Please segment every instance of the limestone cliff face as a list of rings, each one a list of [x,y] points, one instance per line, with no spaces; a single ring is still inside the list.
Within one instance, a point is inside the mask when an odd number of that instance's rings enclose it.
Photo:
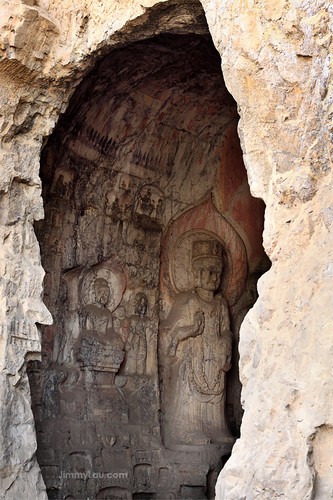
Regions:
[[[239,132],[252,193],[266,202],[264,245],[273,265],[259,282],[259,300],[243,322],[240,339],[240,369],[243,386],[242,398],[245,411],[240,438],[218,481],[217,499],[327,499],[332,495],[333,440],[332,371],[333,338],[332,317],[332,173],[332,83],[331,66],[333,9],[330,1],[309,0],[298,4],[285,1],[233,1],[204,0],[202,4],[213,40],[222,58],[222,68],[227,87],[237,102],[240,115]],[[39,160],[44,138],[50,134],[76,87],[98,57],[117,47],[164,32],[179,34],[203,33],[199,2],[190,0],[105,2],[45,0],[1,0],[1,24],[0,99],[2,115],[0,121],[2,140],[0,186],[1,221],[0,342],[1,383],[1,497],[5,499],[20,498],[47,498],[35,456],[36,444],[25,365],[29,359],[39,359],[40,342],[35,323],[49,324],[52,320],[41,299],[43,274],[33,222],[43,217]]]
[[[283,1],[206,3],[205,7],[213,38],[221,54],[223,71],[227,86],[237,101],[241,117],[239,129],[251,190],[266,202],[264,246],[272,262],[272,269],[259,281],[259,300],[248,315],[241,328],[240,342],[242,397],[245,411],[240,439],[234,448],[232,456],[219,480],[218,493],[219,498],[270,498],[280,497],[289,499],[328,498],[332,495],[332,455],[328,456],[324,449],[332,449],[332,304],[332,197],[331,192],[332,142],[332,79],[329,53],[332,49],[332,7],[329,2],[304,2],[301,8]]]

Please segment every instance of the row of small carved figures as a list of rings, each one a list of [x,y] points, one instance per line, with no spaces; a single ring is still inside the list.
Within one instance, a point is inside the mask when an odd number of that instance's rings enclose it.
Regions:
[[[113,151],[115,151],[117,147],[120,143],[100,133],[88,124],[85,128],[79,130],[78,136],[81,141],[89,143],[86,145],[92,146],[98,151],[106,155],[107,153],[108,155]],[[136,151],[133,155],[133,159],[134,163],[146,165],[156,163],[156,160],[151,152],[145,153],[140,151]]]
[[[116,148],[116,143],[113,139],[109,139],[109,136],[104,136],[94,129],[88,124],[85,128],[80,130],[79,136],[81,140],[87,138],[89,142],[93,144],[94,148],[101,152],[105,154],[109,154],[109,153]]]

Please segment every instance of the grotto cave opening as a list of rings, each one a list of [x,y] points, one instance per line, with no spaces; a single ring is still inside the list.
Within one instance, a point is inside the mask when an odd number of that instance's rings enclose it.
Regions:
[[[44,301],[54,317],[54,324],[43,328],[42,336],[42,362],[31,362],[29,372],[38,445],[37,455],[50,498],[213,498],[215,480],[239,433],[242,416],[237,347],[241,322],[256,300],[256,281],[268,266],[262,243],[264,202],[251,197],[237,132],[237,105],[226,89],[221,70],[221,60],[208,34],[163,34],[117,48],[99,60],[75,91],[68,107],[43,150],[41,162],[45,219],[35,224],[46,276]]]

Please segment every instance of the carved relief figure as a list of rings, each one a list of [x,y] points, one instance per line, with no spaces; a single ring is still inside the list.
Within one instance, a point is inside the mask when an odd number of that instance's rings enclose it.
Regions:
[[[82,287],[81,298],[84,304],[81,308],[80,315],[81,331],[74,348],[75,352],[75,356],[77,360],[83,368],[101,371],[117,372],[125,356],[124,347],[124,340],[114,326],[112,312],[119,301],[118,292],[112,288],[104,277],[98,276],[98,271],[93,273],[88,273],[86,278],[82,283]],[[90,290],[87,291],[87,286]]]
[[[142,375],[146,374],[147,346],[147,336],[150,320],[147,316],[148,300],[146,295],[140,292],[135,295],[135,314],[130,319],[129,335],[126,344],[125,349],[127,354],[126,357],[126,365],[125,369],[126,373]]]
[[[85,318],[85,330],[88,332],[92,332],[100,342],[105,343],[107,334],[112,331],[113,325],[112,315],[107,307],[110,297],[110,288],[106,280],[102,278],[97,278],[94,283],[95,297],[97,301],[93,304],[89,304],[84,308]]]
[[[136,214],[153,219],[153,220],[160,221],[163,215],[164,209],[164,199],[163,194],[160,189],[153,185],[145,185],[140,188],[138,193],[134,211]]]
[[[73,173],[68,171],[63,170],[60,170],[56,176],[52,187],[52,191],[51,191],[56,197],[61,198],[68,198],[69,194],[69,192],[73,186]]]
[[[163,215],[164,205],[163,201],[160,197],[157,202],[156,209],[155,218],[157,219],[161,219],[162,215]]]
[[[154,208],[154,201],[152,198],[151,188],[148,188],[145,194],[141,195],[141,199],[140,208],[143,214],[151,215],[152,212]]]
[[[163,349],[162,360],[166,381],[164,438],[166,446],[173,448],[204,445],[211,443],[226,443],[233,439],[229,433],[224,413],[225,399],[225,374],[231,367],[232,340],[227,302],[221,295],[216,293],[219,287],[223,269],[223,247],[215,238],[205,240],[193,241],[191,262],[194,286],[192,291],[181,293],[177,295],[171,310],[163,326]]]
[[[120,336],[125,346],[128,337],[129,327],[129,318],[127,318],[126,308],[122,305],[121,305],[114,311],[113,316],[113,326],[118,335]]]

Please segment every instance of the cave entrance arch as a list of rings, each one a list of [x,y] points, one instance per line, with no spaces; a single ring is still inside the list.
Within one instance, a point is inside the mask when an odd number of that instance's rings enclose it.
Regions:
[[[99,59],[90,74],[84,78],[43,151],[41,163],[45,217],[36,227],[45,272],[45,303],[53,314],[54,324],[44,328],[42,336],[42,362],[30,365],[30,377],[38,445],[38,459],[50,498],[213,498],[216,478],[239,432],[241,415],[237,346],[240,323],[256,299],[256,282],[267,266],[261,238],[263,228],[264,204],[250,195],[237,132],[237,107],[223,83],[220,58],[206,28],[184,34],[166,33],[116,49]],[[186,353],[190,352],[204,370],[204,379],[195,383],[203,401],[184,415],[194,424],[194,435],[208,404],[219,405],[222,410],[214,419],[222,419],[221,440],[201,429],[200,436],[168,438],[179,422],[183,436],[187,431],[185,423],[168,417],[168,409],[183,403],[192,409],[190,381],[184,390],[169,385],[177,382],[167,369],[177,361],[179,345],[162,346],[164,332],[176,331],[177,321],[170,326],[170,312],[181,294],[194,293],[190,276],[193,271],[192,260],[205,256],[223,260],[224,270],[212,289],[214,298],[228,294],[223,315],[231,321],[224,329],[232,332],[234,348],[223,347],[220,354],[226,358],[207,380],[215,360],[209,342],[194,347],[199,333],[176,339],[182,346],[188,343],[178,368],[179,377],[192,368],[187,364]],[[214,330],[214,308],[209,301],[205,313],[187,301],[185,310]]]

